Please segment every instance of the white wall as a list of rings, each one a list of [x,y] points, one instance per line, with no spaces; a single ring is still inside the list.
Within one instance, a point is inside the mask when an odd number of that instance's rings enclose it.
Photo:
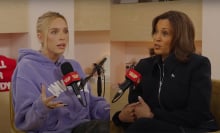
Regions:
[[[67,20],[69,28],[69,46],[64,55],[68,58],[73,58],[74,56],[74,37],[73,33],[74,29],[74,0],[29,0],[29,23],[30,41],[30,48],[34,49],[39,50],[40,46],[40,44],[37,39],[36,32],[36,22],[38,17],[44,13],[48,11],[55,11],[60,13],[65,16],[65,17]]]
[[[206,56],[210,59],[212,67],[212,78],[215,79],[220,79],[220,59],[219,61],[220,53],[220,30],[220,25],[219,27],[220,22],[220,18],[219,14],[220,10],[220,1],[216,0],[203,0],[203,25],[202,30],[203,28],[202,42],[203,40],[202,49],[202,54]]]

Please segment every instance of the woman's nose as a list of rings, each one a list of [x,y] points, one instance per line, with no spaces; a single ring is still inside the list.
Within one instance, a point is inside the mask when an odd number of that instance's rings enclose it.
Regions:
[[[153,37],[154,40],[156,41],[160,41],[161,39],[161,35],[159,33],[155,33]]]
[[[66,39],[67,38],[67,34],[62,32],[61,32],[59,36],[59,39]]]

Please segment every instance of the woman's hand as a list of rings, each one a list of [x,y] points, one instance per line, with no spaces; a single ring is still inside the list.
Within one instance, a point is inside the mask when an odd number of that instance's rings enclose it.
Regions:
[[[134,122],[135,118],[136,120],[135,112],[134,114],[135,106],[139,103],[131,103],[133,104],[129,104],[124,107],[121,111],[119,115],[119,117],[120,121],[127,122]]]
[[[45,106],[51,109],[57,108],[60,107],[66,106],[66,104],[64,104],[61,102],[57,101],[53,101],[56,97],[57,96],[53,96],[47,97],[46,94],[46,89],[44,85],[42,83],[42,89],[41,87],[42,90],[41,95],[41,99]]]
[[[146,102],[145,104],[145,101],[141,98],[143,97],[138,96],[139,103],[140,104],[136,105],[135,109],[134,113],[135,111],[135,116],[138,118],[144,118],[142,117],[149,118],[153,118],[154,116],[154,114],[152,113],[150,108]]]

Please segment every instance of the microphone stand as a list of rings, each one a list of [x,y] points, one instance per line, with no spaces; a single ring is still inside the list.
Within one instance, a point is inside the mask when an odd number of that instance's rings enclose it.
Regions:
[[[103,69],[102,66],[95,64],[94,64],[97,71],[98,76],[97,83],[97,95],[100,96],[101,96],[102,92],[102,84],[101,77],[101,73]]]
[[[94,66],[93,70],[89,76],[88,76],[83,80],[81,80],[80,87],[83,88],[84,88],[84,86],[95,73],[96,71],[98,76],[97,83],[97,92],[98,96],[101,96],[102,92],[102,85],[101,74],[104,73],[104,70],[102,66],[106,60],[108,58],[104,58],[101,62],[97,64],[95,63],[94,62]],[[105,87],[104,90],[105,92]]]

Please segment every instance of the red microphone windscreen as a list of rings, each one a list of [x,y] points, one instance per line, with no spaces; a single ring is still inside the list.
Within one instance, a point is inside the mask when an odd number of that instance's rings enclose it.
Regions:
[[[70,72],[65,75],[63,77],[64,84],[67,86],[72,83],[75,82],[80,81],[80,77],[77,72]]]
[[[129,69],[126,74],[126,77],[129,79],[136,85],[140,82],[141,78],[142,77],[140,73],[133,69]]]

